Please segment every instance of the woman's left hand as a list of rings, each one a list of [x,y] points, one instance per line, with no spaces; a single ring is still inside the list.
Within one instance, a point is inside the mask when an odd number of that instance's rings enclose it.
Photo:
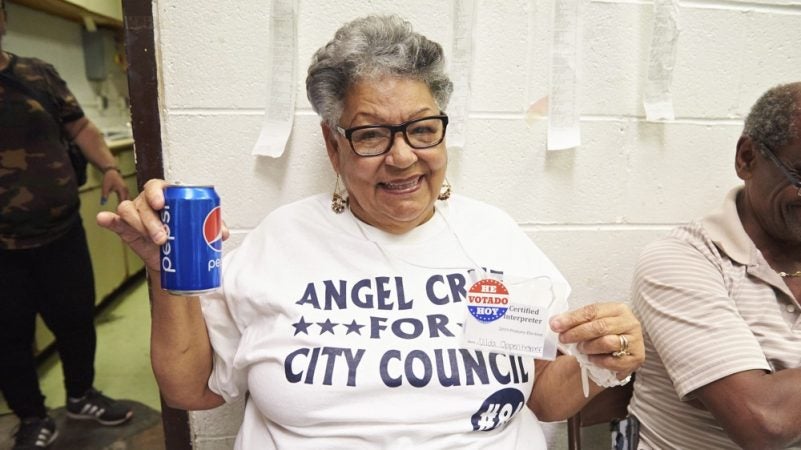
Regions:
[[[587,355],[593,364],[616,372],[621,380],[639,368],[645,360],[643,338],[640,323],[626,304],[620,303],[596,303],[552,317],[550,321],[551,328],[559,334],[559,341],[564,344],[577,343],[577,350]]]

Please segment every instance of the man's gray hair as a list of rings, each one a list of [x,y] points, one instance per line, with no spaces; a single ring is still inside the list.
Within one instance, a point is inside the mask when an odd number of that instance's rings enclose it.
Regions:
[[[344,107],[344,100],[347,90],[357,82],[366,79],[376,79],[386,75],[420,80],[428,86],[439,108],[444,111],[454,87],[444,69],[445,64],[443,51],[440,45],[413,31],[410,23],[397,16],[387,16],[369,16],[354,20],[342,26],[335,34],[334,38],[315,53],[310,64],[306,81],[307,96],[317,114],[332,127],[336,126]]]
[[[766,145],[771,149],[775,151],[788,144],[795,138],[801,138],[801,132],[796,125],[801,115],[801,82],[794,82],[775,86],[764,93],[754,104],[745,121],[742,135],[750,137],[754,142]]]

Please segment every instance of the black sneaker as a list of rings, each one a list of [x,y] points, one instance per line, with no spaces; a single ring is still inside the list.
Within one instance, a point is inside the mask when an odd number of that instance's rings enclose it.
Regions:
[[[49,447],[58,436],[56,425],[53,419],[49,417],[43,418],[28,418],[21,420],[19,428],[15,434],[15,444],[12,450],[34,450],[43,449]]]
[[[78,399],[68,398],[66,408],[68,417],[74,419],[91,419],[108,426],[122,424],[131,418],[133,414],[132,410],[127,406],[104,395],[99,391],[92,388],[87,391],[83,398]]]

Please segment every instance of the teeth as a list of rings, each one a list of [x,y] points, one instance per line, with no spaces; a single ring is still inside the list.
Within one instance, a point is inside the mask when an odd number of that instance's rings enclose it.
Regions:
[[[416,179],[403,183],[384,183],[384,185],[387,189],[394,190],[399,190],[408,189],[414,187],[418,183],[418,179]]]

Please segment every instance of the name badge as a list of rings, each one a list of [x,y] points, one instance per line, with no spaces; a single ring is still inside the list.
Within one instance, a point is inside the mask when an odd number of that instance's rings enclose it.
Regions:
[[[553,359],[555,354],[551,356],[546,344],[549,333],[553,334],[548,326],[549,311],[553,298],[550,282],[544,284],[540,278],[537,282],[516,283],[508,288],[502,281],[486,278],[478,281],[471,286],[467,294],[467,312],[463,328],[463,346],[507,354],[513,354],[542,359]]]

